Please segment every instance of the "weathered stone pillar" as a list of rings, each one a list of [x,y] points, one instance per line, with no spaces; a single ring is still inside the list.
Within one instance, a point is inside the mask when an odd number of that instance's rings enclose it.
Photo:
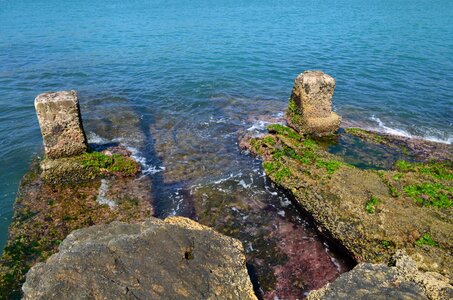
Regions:
[[[64,157],[68,157],[84,153],[87,149],[87,142],[82,123],[79,104],[76,91],[66,91],[50,93],[46,93],[38,95],[35,100],[35,106],[42,134],[45,151],[46,156],[51,159],[55,159]]]
[[[341,117],[332,111],[332,98],[335,87],[335,80],[330,76],[320,71],[305,71],[296,77],[288,109],[288,121],[291,127],[302,133],[311,134],[322,136],[336,132],[340,127]]]

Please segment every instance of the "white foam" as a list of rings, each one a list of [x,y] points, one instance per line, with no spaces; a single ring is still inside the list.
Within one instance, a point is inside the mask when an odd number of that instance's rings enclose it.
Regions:
[[[94,132],[90,132],[87,136],[87,138],[89,143],[100,144],[106,144],[110,142],[106,139],[102,137],[101,137],[95,133]]]
[[[249,242],[247,246],[247,251],[246,249],[247,253],[255,251],[255,249],[253,247],[252,242]]]
[[[242,172],[240,172],[236,174],[231,173],[228,177],[222,178],[218,180],[213,182],[213,184],[219,184],[223,182],[227,181],[233,178],[242,176]]]
[[[377,117],[373,114],[370,119],[378,124],[377,132],[378,131],[397,136],[400,136],[410,138],[416,138],[434,142],[446,144],[452,144],[453,142],[453,136],[449,136],[448,138],[444,139],[431,135],[428,134],[424,136],[418,136],[410,134],[408,131],[402,129],[389,127]]]
[[[174,208],[170,214],[172,216],[176,216],[180,210],[180,208],[184,201],[184,197],[181,193],[180,195],[181,188],[178,188],[170,198],[174,204]]]
[[[202,124],[204,125],[208,125],[213,123],[216,124],[224,124],[228,123],[228,120],[226,118],[222,117],[218,118],[215,118],[212,116],[211,115],[208,122],[203,122]]]
[[[112,200],[107,198],[106,196],[109,188],[109,184],[107,180],[106,179],[102,179],[101,181],[101,185],[99,189],[97,199],[96,199],[99,204],[104,205],[108,205],[110,209],[117,207],[117,206],[116,202]]]
[[[412,137],[412,135],[406,131],[401,129],[397,129],[386,126],[379,118],[372,115],[370,119],[378,123],[379,128],[386,133],[398,136],[408,137]]]
[[[438,137],[432,136],[425,136],[427,137],[423,137],[423,139],[434,142],[440,143],[449,144],[451,145],[453,142],[453,137],[449,137],[446,139],[439,139]]]
[[[287,198],[285,196],[282,200],[282,198],[280,198],[280,205],[283,207],[289,207],[287,206],[291,205],[291,201]]]
[[[256,131],[260,132],[265,130],[267,126],[271,124],[272,123],[260,120],[258,120],[254,122],[251,127],[248,128],[247,131]]]
[[[131,157],[135,160],[141,165],[142,171],[143,176],[152,175],[161,172],[165,170],[165,167],[158,167],[147,163],[147,159],[143,156],[142,156],[140,151],[137,148],[125,145],[126,149],[130,151],[132,153]]]
[[[252,185],[253,182],[249,183],[251,184],[246,184],[244,180],[241,179],[238,184],[244,188],[245,189],[249,189]]]

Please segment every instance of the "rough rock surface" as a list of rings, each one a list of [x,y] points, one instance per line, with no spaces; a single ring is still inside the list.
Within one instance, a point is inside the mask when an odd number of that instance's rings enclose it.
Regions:
[[[453,289],[443,281],[430,274],[426,274],[418,271],[415,262],[401,251],[396,256],[396,266],[392,267],[382,264],[361,263],[355,267],[352,271],[342,274],[338,279],[318,290],[313,291],[308,295],[307,300],[350,299],[426,299],[451,299],[453,296]]]
[[[245,265],[245,258],[242,245],[238,240],[225,236],[209,228],[183,217],[171,217],[163,221],[153,218],[139,224],[130,224],[115,222],[108,225],[100,225],[78,230],[70,234],[61,244],[58,253],[49,258],[47,262],[35,265],[27,275],[27,279],[23,287],[24,299],[192,299],[256,299]]]
[[[305,71],[297,76],[294,83],[288,113],[291,126],[300,132],[318,135],[324,135],[334,133],[340,128],[341,117],[332,111],[332,98],[335,87],[335,80],[330,76],[320,71]]]
[[[250,151],[259,155],[264,159],[263,166],[266,173],[272,180],[292,194],[296,203],[313,218],[319,230],[340,243],[357,262],[388,263],[397,250],[404,249],[417,264],[417,269],[427,273],[435,273],[451,284],[453,277],[453,260],[451,253],[453,246],[453,225],[452,221],[453,203],[453,170],[451,161],[427,162],[412,163],[407,161],[397,161],[391,170],[381,170],[363,169],[345,162],[341,156],[334,155],[326,151],[329,146],[329,140],[325,139],[314,140],[300,135],[290,128],[276,123],[268,127],[270,134],[240,143],[247,146]],[[350,149],[358,144],[349,145]]]
[[[79,104],[76,91],[72,90],[52,93],[46,93],[38,95],[35,100],[35,106],[42,134],[45,151],[47,157],[52,159],[72,156],[80,154],[87,150],[87,142],[81,120]]]
[[[14,216],[9,228],[9,237],[0,259],[0,299],[15,299],[20,297],[20,285],[24,282],[26,273],[35,263],[44,261],[51,255],[57,252],[59,244],[68,234],[74,230],[97,224],[102,224],[118,221],[139,223],[150,217],[153,213],[151,184],[148,177],[136,177],[139,167],[138,163],[131,159],[125,151],[117,147],[109,148],[104,151],[108,155],[97,152],[86,153],[78,156],[53,160],[49,160],[54,166],[45,170],[41,168],[45,162],[41,162],[41,167],[36,161],[22,180],[14,207]]]

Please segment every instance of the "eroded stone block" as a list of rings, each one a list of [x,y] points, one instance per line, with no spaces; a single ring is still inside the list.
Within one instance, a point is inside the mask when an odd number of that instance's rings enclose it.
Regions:
[[[335,79],[321,71],[305,71],[296,77],[290,100],[290,104],[288,114],[290,125],[300,132],[309,134],[322,135],[330,134],[336,132],[339,128],[341,121],[341,117],[332,111],[332,99],[335,87]]]
[[[43,139],[46,156],[51,159],[74,156],[83,153],[87,150],[87,142],[82,123],[79,104],[76,91],[66,91],[47,93],[38,95],[35,100],[35,107],[37,114]]]

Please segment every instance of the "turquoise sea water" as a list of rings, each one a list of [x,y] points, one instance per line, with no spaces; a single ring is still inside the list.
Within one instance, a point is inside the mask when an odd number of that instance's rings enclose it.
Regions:
[[[165,186],[154,189],[161,202],[158,215],[178,214],[181,187],[202,184],[209,179],[237,175],[239,184],[248,185],[240,177],[249,160],[240,154],[235,143],[237,131],[255,126],[259,115],[278,115],[285,108],[295,76],[306,69],[321,69],[337,79],[334,107],[346,120],[370,127],[405,135],[414,135],[449,143],[453,141],[453,4],[451,0],[430,1],[403,0],[373,1],[231,1],[147,1],[143,0],[123,1],[58,1],[0,0],[0,249],[4,242],[19,181],[35,155],[42,151],[39,129],[33,106],[34,97],[41,92],[70,89],[79,90],[86,127],[91,139],[116,139],[115,130],[104,133],[97,124],[104,122],[109,128],[115,128],[115,122],[105,122],[107,113],[126,111],[137,115],[143,141],[135,145],[149,170]]]

